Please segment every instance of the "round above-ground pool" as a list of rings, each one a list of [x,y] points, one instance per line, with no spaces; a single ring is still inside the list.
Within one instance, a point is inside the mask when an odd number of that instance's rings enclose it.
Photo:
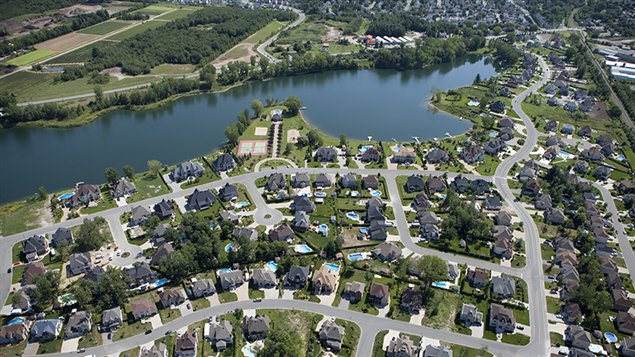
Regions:
[[[616,335],[610,332],[605,332],[604,335],[605,339],[610,343],[614,343],[618,341],[618,339]]]
[[[359,214],[355,212],[347,212],[346,215],[347,218],[354,220],[359,220]]]
[[[227,252],[231,251],[234,247],[234,244],[232,243],[228,243],[225,247],[225,251]]]

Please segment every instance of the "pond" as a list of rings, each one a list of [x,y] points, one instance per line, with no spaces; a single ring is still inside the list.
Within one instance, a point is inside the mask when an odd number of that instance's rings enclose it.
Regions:
[[[304,113],[308,121],[326,133],[336,136],[344,132],[349,138],[365,139],[370,135],[376,140],[410,140],[417,135],[421,140],[464,133],[471,127],[470,123],[445,113],[432,110],[427,103],[435,89],[444,90],[469,85],[478,73],[484,80],[497,72],[488,59],[477,57],[466,57],[459,60],[421,70],[402,71],[380,70],[334,71],[248,83],[222,93],[196,95],[183,98],[157,109],[136,112],[120,110],[105,114],[89,125],[68,129],[16,128],[0,131],[0,150],[2,154],[0,184],[0,202],[14,201],[36,192],[39,186],[45,186],[49,192],[71,187],[78,181],[101,183],[105,181],[104,170],[109,166],[119,170],[128,163],[138,171],[144,171],[148,160],[156,159],[167,164],[172,164],[210,152],[224,142],[224,128],[235,121],[238,112],[249,107],[252,100],[272,97],[281,100],[292,95],[300,97],[307,108]]]

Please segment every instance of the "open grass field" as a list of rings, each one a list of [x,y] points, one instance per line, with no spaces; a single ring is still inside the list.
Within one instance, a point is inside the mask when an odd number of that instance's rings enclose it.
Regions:
[[[143,23],[127,30],[116,34],[107,38],[111,40],[121,41],[139,34],[151,29],[154,29],[163,25],[168,22],[162,21],[147,21]]]
[[[20,232],[39,227],[38,221],[39,213],[44,207],[45,201],[36,201],[32,202],[20,201],[0,206],[0,235],[5,236],[11,235]]]
[[[99,41],[83,47],[82,47],[50,60],[46,62],[47,64],[70,63],[75,63],[86,62],[92,59],[92,54],[94,49],[96,48],[103,51],[112,46],[116,44],[116,42],[106,41]]]
[[[187,16],[191,14],[196,11],[195,9],[191,9],[187,8],[188,9],[178,9],[164,14],[157,17],[156,19],[159,20],[167,20],[171,21],[173,20],[182,18]]]
[[[7,92],[14,93],[17,97],[18,102],[33,101],[55,98],[59,97],[60,93],[69,96],[94,92],[94,85],[88,83],[89,78],[84,78],[73,81],[66,82],[54,83],[55,74],[48,74],[23,71],[7,77],[0,81],[0,92]],[[102,86],[103,90],[117,89],[156,81],[160,79],[153,77],[136,77],[134,78],[126,78],[121,80],[111,79],[110,82]]]
[[[162,64],[155,67],[151,70],[151,74],[175,75],[190,74],[194,71],[195,67],[194,65],[186,64]]]
[[[140,13],[141,13],[149,15],[157,15],[162,14],[171,10],[174,8],[160,5],[151,5],[137,11],[135,12]]]
[[[310,41],[313,43],[321,43],[322,37],[326,35],[328,31],[326,26],[313,22],[307,21],[292,29],[283,32],[275,43],[284,45],[287,44],[292,44],[298,42],[303,42]]]
[[[41,50],[37,49],[39,50],[32,51],[25,54],[12,59],[6,62],[8,64],[18,66],[22,66],[27,65],[55,54],[55,52],[50,50]]]
[[[74,32],[68,34],[55,38],[45,41],[35,45],[34,47],[41,50],[47,50],[57,52],[64,52],[75,48],[79,46],[87,43],[102,38],[98,35],[87,34]]]
[[[115,21],[106,21],[84,29],[77,31],[80,33],[98,35],[105,35],[109,33],[130,25],[130,23],[128,22],[113,20]]]

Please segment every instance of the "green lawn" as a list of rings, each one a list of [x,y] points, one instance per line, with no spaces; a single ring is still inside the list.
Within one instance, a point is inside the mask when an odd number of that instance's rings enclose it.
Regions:
[[[181,65],[173,64],[162,64],[155,67],[151,70],[151,74],[173,75],[177,75],[190,74],[194,71],[195,67],[194,65],[186,64],[179,64]]]
[[[179,309],[175,309],[168,308],[159,310],[159,314],[162,322],[164,324],[168,322],[176,319],[180,317],[181,317],[181,313]]]
[[[56,52],[48,50],[35,50],[22,55],[21,55],[5,62],[10,65],[21,66],[27,65],[37,61],[53,55]]]
[[[387,330],[383,330],[378,333],[375,337],[373,348],[372,357],[384,357],[386,352],[382,349],[383,341],[388,332]]]
[[[93,327],[90,333],[84,336],[79,340],[79,344],[78,347],[81,348],[88,348],[97,346],[102,344],[102,337],[98,330],[97,326],[93,325]]]
[[[340,319],[336,319],[336,323],[345,328],[344,339],[342,343],[342,348],[340,352],[340,356],[355,356],[355,353],[361,332],[360,327],[356,324],[352,322]]]
[[[322,43],[322,36],[326,35],[328,31],[324,25],[315,23],[316,22],[307,21],[294,28],[287,31],[283,31],[277,41],[274,42],[277,44],[292,44],[298,42],[303,42],[310,41],[313,43]]]
[[[517,309],[513,309],[513,312],[516,319],[517,323],[525,325],[529,325],[530,324],[529,315],[529,311],[527,310]]]
[[[546,297],[547,307],[549,313],[557,314],[560,313],[561,309],[561,304],[559,299],[551,297],[547,296],[549,297]]]
[[[16,95],[18,102],[42,100],[56,98],[62,93],[67,96],[86,94],[90,94],[94,93],[94,85],[89,83],[90,78],[83,78],[71,81],[54,83],[54,80],[57,74],[51,74],[22,71],[9,76],[0,81],[0,92],[8,92]],[[120,80],[111,79],[108,83],[102,86],[102,90],[107,90],[121,88],[153,82],[158,81],[160,78],[139,76],[140,77],[127,78]]]
[[[116,44],[116,42],[110,41],[99,41],[83,47],[82,47],[50,60],[45,62],[48,64],[63,63],[77,63],[89,61],[93,58],[92,54],[94,49],[97,48],[102,51]]]
[[[466,346],[451,344],[447,346],[450,347],[453,352],[453,355],[457,357],[478,357],[476,356],[485,357],[489,357],[494,356],[488,352],[486,348],[479,349],[471,348]]]
[[[517,345],[527,345],[531,339],[527,336],[522,334],[516,333],[514,334],[503,334],[502,338],[502,342]]]
[[[249,298],[252,299],[256,299],[261,298],[259,299],[264,299],[265,295],[263,290],[253,289],[250,288],[248,292]]]
[[[148,173],[141,173],[135,175],[133,181],[137,190],[137,192],[130,196],[127,200],[128,204],[129,203],[135,202],[169,193],[171,190],[166,186],[161,177],[152,175]]]
[[[142,324],[140,321],[136,321],[131,324],[130,325],[127,321],[123,321],[125,322],[114,332],[112,336],[112,340],[115,341],[123,339],[139,334],[143,333],[147,330],[152,329],[152,325],[148,322]]]
[[[233,302],[238,300],[236,293],[228,291],[225,291],[218,293],[218,295],[220,303]]]
[[[559,333],[555,332],[551,332],[549,333],[550,337],[551,345],[559,347],[560,346],[564,346],[565,344],[563,336]]]
[[[63,330],[59,337],[53,340],[42,343],[40,343],[36,354],[60,353],[62,345],[63,341]]]
[[[174,9],[174,8],[166,6],[158,5],[150,5],[135,12],[146,14],[149,15],[156,15],[164,13]]]
[[[119,354],[120,357],[134,357],[139,356],[140,348],[138,346],[131,349],[124,351]]]
[[[191,14],[196,10],[192,9],[177,9],[177,10],[166,13],[157,17],[156,19],[165,20],[174,20],[182,18],[187,16]]]
[[[190,299],[193,311],[195,311],[203,309],[210,307],[210,301],[205,298],[198,298],[200,299],[191,300]]]
[[[5,357],[20,357],[23,355],[25,347],[26,347],[27,342],[26,340],[14,345],[6,345],[1,347],[1,352],[0,354]]]
[[[108,37],[109,40],[121,41],[139,34],[151,29],[155,29],[169,22],[163,21],[146,21],[146,22],[119,33],[112,36]]]
[[[32,200],[25,200],[0,206],[0,235],[7,236],[39,227],[38,221],[39,217],[39,213],[45,206],[46,201]]]
[[[103,22],[98,24],[81,30],[76,32],[95,35],[105,35],[109,33],[121,29],[131,24],[128,22],[114,20],[110,21]]]
[[[444,290],[436,289],[427,309],[425,318],[421,321],[423,325],[437,329],[448,329],[454,325],[454,318],[461,302],[461,298],[460,295]]]
[[[102,188],[101,193],[102,198],[98,201],[96,206],[84,207],[80,209],[80,213],[86,215],[95,213],[117,207],[116,203],[113,199],[110,192],[107,188]]]

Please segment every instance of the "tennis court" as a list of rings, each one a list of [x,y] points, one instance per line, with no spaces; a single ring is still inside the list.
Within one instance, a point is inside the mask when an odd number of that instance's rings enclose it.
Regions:
[[[268,140],[240,140],[238,147],[237,154],[240,155],[262,156],[267,154]]]

